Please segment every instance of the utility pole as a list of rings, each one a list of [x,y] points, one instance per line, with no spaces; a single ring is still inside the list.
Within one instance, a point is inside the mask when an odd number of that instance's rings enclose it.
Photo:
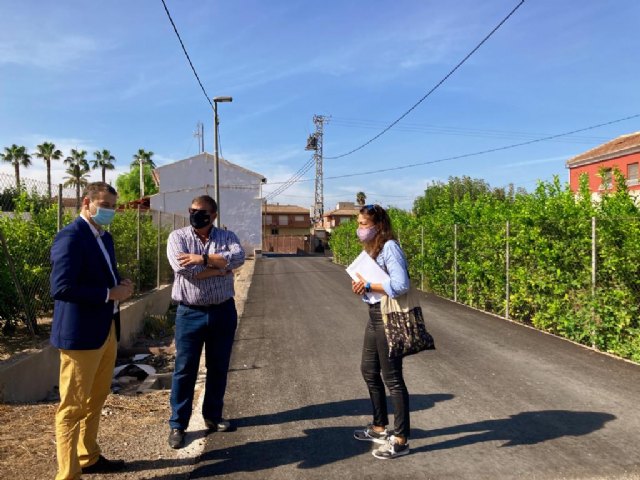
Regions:
[[[202,122],[198,122],[196,127],[196,131],[193,136],[197,138],[198,138],[198,146],[199,154],[204,153],[204,126]]]
[[[315,195],[313,209],[313,221],[314,225],[322,221],[322,217],[324,212],[323,187],[323,128],[324,122],[328,122],[329,118],[322,115],[314,115],[313,120],[316,127],[316,131],[308,137],[306,150],[313,150],[316,167],[315,188]]]

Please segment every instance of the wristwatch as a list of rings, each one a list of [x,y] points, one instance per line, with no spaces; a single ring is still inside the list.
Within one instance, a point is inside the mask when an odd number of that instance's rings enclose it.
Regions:
[[[202,256],[203,258],[203,262],[205,263],[203,263],[205,267],[208,265],[208,256],[207,254],[203,254]]]
[[[371,283],[369,282],[368,281],[365,285],[365,292],[370,293],[371,291]]]

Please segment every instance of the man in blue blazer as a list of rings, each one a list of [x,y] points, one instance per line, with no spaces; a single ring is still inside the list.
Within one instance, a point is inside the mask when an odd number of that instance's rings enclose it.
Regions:
[[[79,217],[58,233],[51,248],[51,293],[55,301],[50,343],[60,351],[60,403],[56,415],[56,437],[58,468],[56,480],[79,479],[82,473],[106,473],[124,469],[124,461],[108,460],[101,455],[97,440],[97,436],[101,411],[110,389],[117,351],[117,342],[119,335],[119,303],[132,295],[133,288],[131,280],[121,280],[117,270],[113,239],[103,228],[111,222],[115,213],[117,193],[111,186],[103,182],[94,182],[86,187]]]

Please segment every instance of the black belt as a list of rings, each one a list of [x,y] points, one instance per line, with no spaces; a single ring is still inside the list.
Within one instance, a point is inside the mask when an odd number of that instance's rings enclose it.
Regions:
[[[179,306],[180,305],[187,307],[191,309],[202,311],[207,311],[212,308],[214,307],[218,307],[234,299],[230,298],[218,304],[200,305],[195,305],[187,304],[183,302],[179,302]]]

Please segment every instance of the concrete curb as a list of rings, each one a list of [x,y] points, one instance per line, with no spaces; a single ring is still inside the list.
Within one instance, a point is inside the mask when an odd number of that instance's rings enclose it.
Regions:
[[[57,349],[47,343],[41,350],[27,351],[16,355],[0,365],[0,403],[30,403],[44,400],[54,392],[59,382],[59,354]],[[146,314],[163,314],[167,311],[170,300],[171,285],[164,285],[122,306],[121,311],[121,336],[120,347],[126,347],[132,344],[137,334],[142,330]]]

